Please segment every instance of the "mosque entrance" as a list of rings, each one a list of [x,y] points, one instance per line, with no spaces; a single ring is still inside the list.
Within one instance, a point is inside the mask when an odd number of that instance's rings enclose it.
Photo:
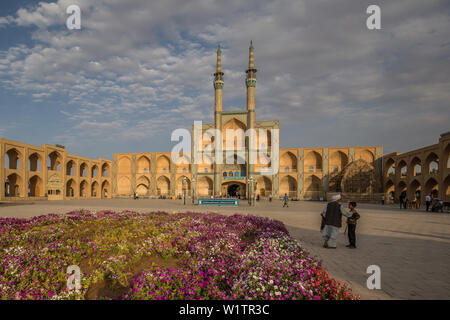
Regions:
[[[243,183],[233,181],[231,182],[227,182],[222,184],[222,195],[229,197],[232,197],[245,198],[246,190],[245,184]]]
[[[240,194],[239,191],[240,186],[237,184],[232,184],[228,186],[227,191],[228,196],[232,197],[236,197]]]

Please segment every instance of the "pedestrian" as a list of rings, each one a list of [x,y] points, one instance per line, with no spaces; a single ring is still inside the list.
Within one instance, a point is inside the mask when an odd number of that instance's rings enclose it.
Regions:
[[[404,196],[402,193],[399,197],[400,209],[404,208],[403,207]]]
[[[349,244],[347,247],[352,249],[356,248],[356,227],[357,221],[360,217],[359,213],[356,210],[356,206],[357,206],[356,202],[349,202],[349,205],[348,205],[351,216],[347,218],[347,228]]]
[[[425,197],[426,205],[426,212],[428,212],[430,208],[431,202],[431,195],[432,194],[428,195]]]
[[[382,195],[381,200],[382,205],[386,204],[385,203],[385,195]]]
[[[283,203],[284,201],[283,206],[284,207],[288,207],[288,204],[289,198],[286,192],[283,198]]]
[[[341,195],[337,194],[332,197],[332,201],[328,203],[321,214],[324,219],[324,227],[322,231],[322,235],[324,242],[323,247],[326,248],[335,249],[339,232],[342,225],[342,216],[348,217],[352,215],[344,209],[341,204]]]
[[[272,202],[272,194],[269,194],[269,202]]]

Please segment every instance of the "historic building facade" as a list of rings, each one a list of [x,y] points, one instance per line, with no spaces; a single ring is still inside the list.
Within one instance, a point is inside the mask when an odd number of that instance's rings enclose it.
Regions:
[[[183,164],[174,164],[169,153],[161,152],[113,154],[112,179],[112,189],[113,197],[130,197],[135,194],[141,197],[171,197],[185,195],[198,197],[221,196],[237,196],[248,197],[249,194],[262,197],[282,197],[286,192],[291,198],[302,199],[327,199],[334,193],[339,192],[354,199],[371,201],[381,198],[383,185],[382,180],[383,151],[382,146],[355,147],[304,148],[273,149],[271,135],[274,129],[280,130],[279,120],[256,121],[255,110],[256,69],[254,63],[254,49],[251,43],[249,50],[249,66],[246,72],[247,110],[224,111],[222,107],[224,82],[224,74],[222,70],[222,55],[220,47],[217,52],[217,65],[213,83],[215,95],[214,123],[202,125],[201,131],[203,135],[210,129],[222,130],[222,149],[226,151],[227,143],[225,133],[227,129],[244,132],[249,129],[255,129],[257,133],[255,145],[250,145],[248,138],[236,136],[231,144],[236,151],[242,142],[245,150],[243,156],[233,155],[233,161],[226,161],[224,153],[223,164],[217,164],[212,159],[215,153],[209,149],[214,137],[209,140],[199,140],[193,133],[191,154],[182,156],[186,158]],[[262,170],[272,164],[249,163],[249,150],[265,151],[269,154],[279,151],[279,168],[275,174],[265,174]],[[267,139],[260,139],[258,133],[260,128],[268,131]],[[190,161],[200,154],[205,161],[200,164]]]
[[[111,198],[112,194],[111,189],[112,184],[110,174],[112,164],[111,160],[101,159],[96,160],[69,154],[64,147],[45,144],[40,147],[0,138],[0,161],[2,165],[0,171],[0,200],[52,200],[75,199],[104,198]]]
[[[383,159],[384,167],[384,189],[388,199],[393,199],[397,202],[401,194],[411,200],[415,197],[423,204],[426,196],[432,194],[445,201],[450,201],[450,131],[441,135],[438,143],[405,153],[393,153],[385,155]]]

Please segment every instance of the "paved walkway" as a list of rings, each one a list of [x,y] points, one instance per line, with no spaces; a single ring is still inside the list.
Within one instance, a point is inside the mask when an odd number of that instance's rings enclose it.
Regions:
[[[293,236],[298,239],[309,252],[321,259],[333,277],[349,283],[353,290],[365,299],[450,299],[450,214],[434,213],[426,213],[422,211],[400,210],[396,206],[361,204],[359,210],[362,217],[357,229],[357,241],[358,249],[353,250],[345,248],[346,240],[343,227],[338,242],[338,249],[334,250],[321,248],[322,242],[319,232],[320,219],[319,215],[325,204],[318,202],[291,202],[289,208],[283,208],[280,201],[267,202],[263,201],[250,208],[243,200],[240,207],[209,207],[188,205],[184,206],[181,200],[73,200],[71,201],[58,201],[7,203],[0,203],[0,216],[28,217],[49,213],[62,213],[81,208],[96,210],[106,209],[119,210],[129,209],[142,212],[147,211],[163,210],[168,212],[183,211],[219,212],[225,214],[240,213],[271,217],[283,221]],[[368,276],[365,271],[369,265],[378,265],[381,269],[381,290],[367,290],[366,283]]]

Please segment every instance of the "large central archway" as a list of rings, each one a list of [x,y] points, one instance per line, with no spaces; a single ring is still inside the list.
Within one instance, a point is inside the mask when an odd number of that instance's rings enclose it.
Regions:
[[[228,181],[223,183],[222,184],[222,194],[223,196],[232,197],[237,197],[244,198],[246,193],[246,184],[242,182],[236,181]]]

